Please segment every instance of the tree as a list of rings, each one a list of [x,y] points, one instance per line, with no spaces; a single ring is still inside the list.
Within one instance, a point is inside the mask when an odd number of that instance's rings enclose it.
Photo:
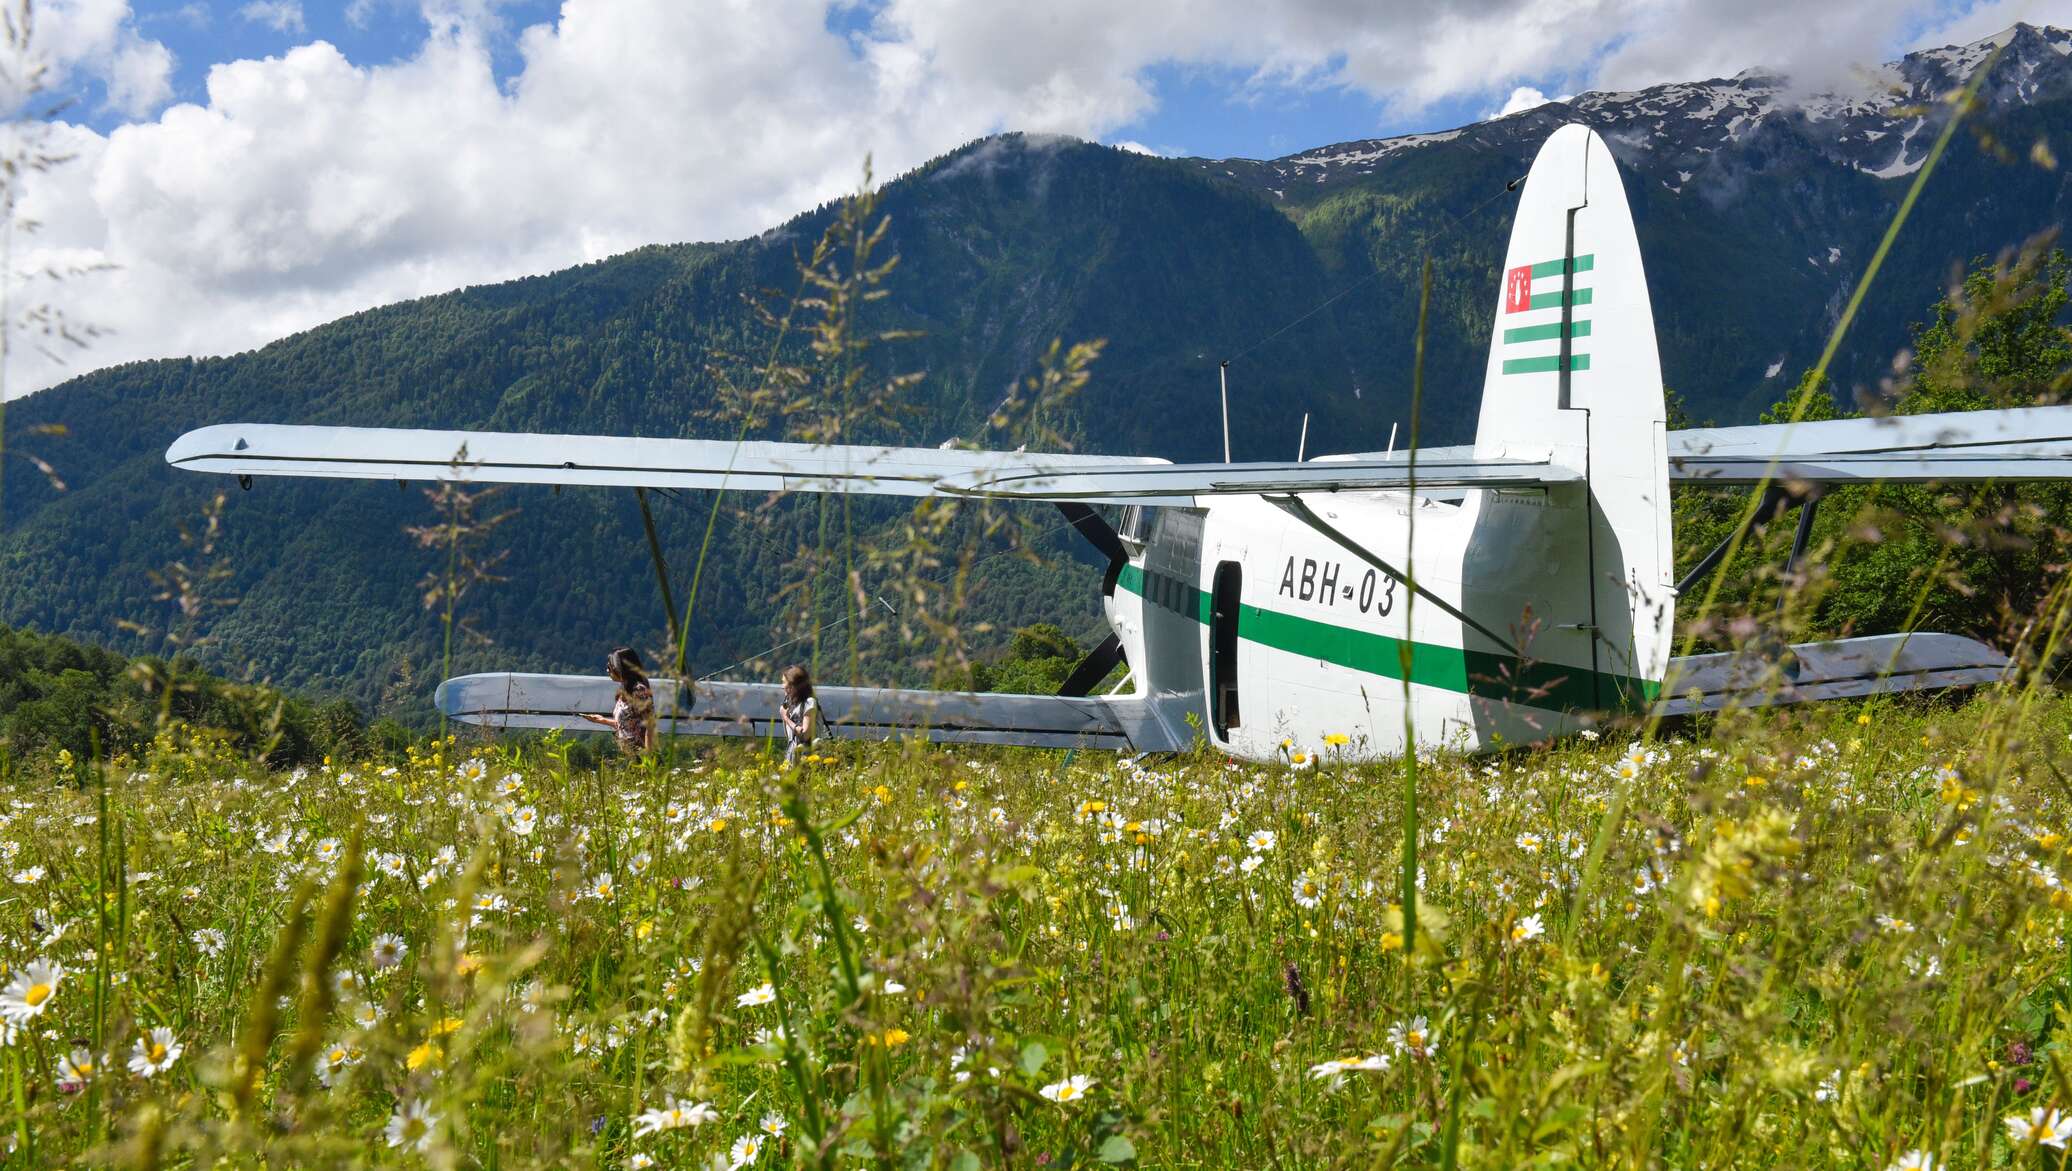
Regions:
[[[1778,571],[1793,533],[1795,513],[1786,513],[1754,532],[1731,564],[1723,566],[1718,608],[1698,633],[1715,642],[1724,620],[1744,616],[1773,625],[1779,589],[1794,589],[1791,637],[1827,637],[1917,629],[1945,630],[2005,645],[2038,610],[2072,557],[2072,538],[2061,521],[2072,502],[2072,487],[2055,481],[2028,484],[1882,485],[1833,487],[1822,497],[1804,574],[1786,583]],[[2063,251],[2033,247],[1992,262],[1981,258],[1912,331],[1914,344],[1886,398],[1896,414],[1912,414],[2048,404],[2062,400],[2072,384],[2072,332],[2063,323],[2072,268]],[[1698,489],[1679,492],[1675,506],[1680,558],[1688,564],[1733,530],[1748,500],[1740,491]],[[1803,422],[1843,416],[1828,386],[1811,389],[1805,380],[1762,414],[1763,423],[1787,422],[1803,394]]]
[[[974,690],[1019,694],[1055,694],[1082,657],[1083,651],[1076,642],[1054,623],[1041,623],[1019,628],[1013,634],[1006,654],[997,661],[975,663],[970,684]]]

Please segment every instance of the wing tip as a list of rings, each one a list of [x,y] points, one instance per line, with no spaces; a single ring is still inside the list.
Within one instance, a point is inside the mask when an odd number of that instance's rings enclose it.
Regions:
[[[227,454],[232,445],[224,441],[236,429],[235,425],[217,424],[188,430],[176,438],[164,453],[167,464],[178,466],[199,458]]]

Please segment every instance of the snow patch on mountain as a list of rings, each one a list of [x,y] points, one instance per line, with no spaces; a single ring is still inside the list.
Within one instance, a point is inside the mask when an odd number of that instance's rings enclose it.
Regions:
[[[1972,43],[1918,51],[1896,62],[1858,71],[1847,84],[1810,90],[1771,70],[1751,69],[1729,78],[1667,84],[1634,91],[1591,91],[1453,130],[1342,143],[1271,160],[1193,160],[1197,165],[1282,197],[1296,183],[1319,195],[1341,181],[1359,181],[1418,147],[1469,137],[1479,146],[1503,148],[1538,142],[1554,124],[1580,120],[1597,128],[1627,165],[1649,170],[1673,194],[1718,178],[1730,155],[1737,161],[1753,149],[1758,160],[1780,140],[1805,144],[1828,159],[1880,179],[1898,179],[1918,171],[1950,107],[1949,99],[1997,52],[1980,92],[1988,106],[2003,107],[2072,94],[2072,30],[2020,24]]]

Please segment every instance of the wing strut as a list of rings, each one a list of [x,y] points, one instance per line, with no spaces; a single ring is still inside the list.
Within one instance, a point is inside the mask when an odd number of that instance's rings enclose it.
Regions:
[[[1071,697],[1086,697],[1125,657],[1119,635],[1111,631],[1106,638],[1077,664],[1070,675],[1059,688],[1057,695]]]
[[[648,544],[665,606],[670,640],[673,645],[680,642],[676,606],[666,565],[648,500],[648,489],[636,485],[635,491]]]
[[[1787,579],[1802,561],[1814,522],[1821,493],[1816,490],[1808,492],[1799,505],[1799,514],[1792,546],[1784,565],[1784,573]],[[1784,608],[1788,595],[1787,591],[1780,591],[1778,606],[1780,611]]]
[[[1754,512],[1704,556],[1674,587],[1676,593],[1680,596],[1706,577],[1723,561],[1730,549],[1757,525],[1764,524],[1773,519],[1790,500],[1790,494],[1783,485],[1773,483],[1768,488]]]

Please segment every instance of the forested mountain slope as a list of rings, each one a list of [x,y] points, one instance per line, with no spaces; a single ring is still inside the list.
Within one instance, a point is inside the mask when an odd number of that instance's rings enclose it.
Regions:
[[[969,145],[886,185],[887,248],[903,258],[871,323],[922,334],[881,350],[886,369],[925,370],[908,415],[883,421],[876,438],[925,445],[979,436],[993,407],[1053,339],[1109,341],[1087,387],[1054,420],[1080,450],[1204,457],[1220,452],[1215,364],[1230,357],[1236,457],[1290,457],[1304,412],[1311,413],[1311,451],[1378,449],[1406,412],[1420,263],[1435,267],[1424,438],[1439,444],[1469,437],[1510,202],[1504,191],[1554,124],[1578,118],[1603,128],[1623,162],[1648,263],[1668,379],[1701,418],[1745,422],[1810,363],[1948,106],[1933,102],[1982,52],[1976,46],[1915,55],[1880,75],[1871,97],[1800,99],[1759,75],[1618,95],[1590,95],[1446,135],[1342,145],[1268,162],[1157,159],[1064,139],[1004,135]],[[714,366],[736,369],[769,345],[745,300],[797,286],[795,263],[834,214],[823,207],[751,241],[657,246],[563,272],[366,311],[243,355],[132,364],[88,374],[9,406],[8,432],[61,423],[70,435],[34,441],[70,486],[56,493],[25,460],[9,460],[0,536],[0,620],[131,650],[161,650],[170,607],[151,573],[199,557],[179,536],[227,481],[167,469],[162,450],[186,428],[231,420],[709,436],[733,433],[715,416]],[[439,560],[403,532],[433,518],[420,492],[386,485],[272,481],[230,496],[213,556],[225,573],[197,624],[212,666],[420,712],[437,668],[439,625],[423,606],[420,580]],[[2064,221],[2067,179],[2034,144],[2072,140],[2072,75],[2064,32],[2016,27],[1979,111],[1954,142],[1840,358],[1839,384],[1874,383],[1958,266]],[[592,668],[612,644],[661,645],[663,624],[636,505],[625,492],[524,489],[500,498],[521,512],[494,534],[505,580],[471,592],[465,606],[494,646],[463,645],[456,668]],[[800,548],[819,540],[818,510],[746,500],[722,517],[701,587],[694,660],[707,670],[771,649],[778,592],[792,584]],[[1000,557],[981,561],[969,617],[1004,627],[1050,618],[1081,634],[1095,624],[1095,572],[1056,534],[1050,567]],[[681,590],[704,532],[706,500],[657,498],[660,533]],[[904,511],[880,502],[854,518],[866,533]],[[891,653],[870,664],[880,678],[913,674]]]

